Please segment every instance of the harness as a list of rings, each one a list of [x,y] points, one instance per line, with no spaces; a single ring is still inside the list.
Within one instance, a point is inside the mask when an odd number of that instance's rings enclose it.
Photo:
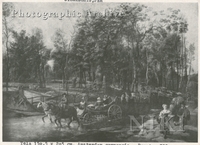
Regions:
[[[45,112],[50,110],[51,108],[50,109],[49,104],[43,102],[42,105],[43,108]]]
[[[48,114],[53,115],[60,116],[61,111],[62,111],[60,107],[54,106],[53,104],[49,104],[44,102],[42,102],[42,106],[45,113]]]

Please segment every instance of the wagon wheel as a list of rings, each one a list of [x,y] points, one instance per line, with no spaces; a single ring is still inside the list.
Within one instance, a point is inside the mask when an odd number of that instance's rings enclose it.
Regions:
[[[91,123],[93,120],[92,119],[92,115],[90,113],[86,113],[83,117],[83,122],[87,123]]]
[[[92,116],[88,113],[86,113],[83,117],[83,121],[87,123],[89,123],[91,121],[90,116]]]
[[[108,110],[108,117],[112,119],[120,119],[122,116],[122,111],[120,106],[116,105],[111,105]]]

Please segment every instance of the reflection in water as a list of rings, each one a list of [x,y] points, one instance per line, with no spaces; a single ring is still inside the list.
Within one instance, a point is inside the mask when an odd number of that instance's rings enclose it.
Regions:
[[[47,118],[45,118],[45,123],[42,122],[41,116],[34,116],[32,117],[24,117],[6,118],[4,119],[3,136],[4,141],[104,141],[118,141],[117,138],[112,138],[117,134],[115,133],[107,133],[104,131],[98,131],[97,129],[89,130],[84,129],[80,127],[78,129],[78,124],[74,121],[68,128],[67,123],[69,121],[62,120],[63,128],[57,127],[56,127],[54,123],[50,123],[50,120]]]
[[[62,120],[63,128],[56,127],[54,123],[50,123],[50,120],[47,118],[45,118],[45,123],[42,122],[42,116],[22,117],[4,117],[3,124],[3,141],[13,141],[17,142],[24,141],[32,142],[37,141],[54,141],[77,142],[132,142],[138,142],[161,141],[159,142],[174,141],[182,142],[186,141],[193,142],[197,140],[197,130],[191,129],[187,131],[188,136],[183,135],[179,134],[170,136],[170,139],[166,140],[159,136],[158,138],[152,137],[152,139],[148,138],[144,136],[137,136],[138,132],[127,133],[129,129],[129,125],[121,125],[112,123],[106,127],[97,129],[98,124],[93,127],[82,127],[78,128],[78,124],[74,120],[68,128],[67,124],[68,120]]]
[[[7,141],[11,140],[12,141],[22,141],[20,140],[27,141],[33,141],[58,140],[65,138],[70,138],[77,134],[81,133],[76,129],[74,127],[76,127],[76,124],[71,125],[71,128],[66,127],[66,123],[63,122],[63,128],[59,128],[57,127],[53,124],[46,118],[46,123],[43,123],[41,119],[41,116],[30,117],[12,118],[8,118],[4,119],[4,129],[3,127],[4,135],[4,140]]]

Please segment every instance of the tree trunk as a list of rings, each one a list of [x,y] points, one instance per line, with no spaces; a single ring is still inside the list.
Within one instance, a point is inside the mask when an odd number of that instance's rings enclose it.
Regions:
[[[56,72],[54,70],[53,74],[53,78],[55,83],[56,76]]]
[[[159,78],[159,81],[157,85],[159,86],[163,86],[163,74],[162,65],[160,65],[160,74],[158,78]],[[155,65],[155,69],[156,71],[156,67]]]
[[[134,67],[134,92],[137,92],[137,74],[136,67]]]
[[[191,69],[191,58],[190,60],[189,73],[188,78],[187,76],[188,81],[187,79],[186,91],[188,92],[188,86],[190,82]]]
[[[131,87],[131,91],[134,92],[134,72],[132,68],[131,70],[131,80],[132,78]]]
[[[123,90],[126,90],[127,86],[126,84],[127,82],[127,71],[124,70],[123,73],[123,79],[124,77],[123,82]]]
[[[183,56],[184,42],[184,37],[182,32],[182,41],[181,54],[181,79],[179,85],[179,91],[180,89],[182,92],[181,86],[182,88],[183,74],[184,70],[183,61]]]
[[[39,64],[38,66],[38,71],[39,83],[40,88],[42,88],[42,83],[41,72]]]
[[[82,77],[83,73],[82,75],[82,69],[80,65],[79,70],[79,87],[82,88]]]
[[[176,90],[179,91],[179,69],[178,64],[179,66],[178,57],[177,59],[177,63],[176,61],[177,65],[176,63],[177,67],[177,83],[176,86],[177,84]]]
[[[174,79],[173,72],[174,74],[173,69],[173,62],[171,65],[171,86],[172,86],[171,90],[174,90]]]
[[[46,86],[45,74],[43,62],[41,65],[41,77],[42,83],[42,87],[45,88]]]
[[[89,81],[93,80],[92,79],[91,74],[91,66],[89,66],[88,73]]]
[[[64,71],[65,75],[65,80],[66,78],[65,85],[65,90],[68,91],[68,82],[69,78],[68,71],[68,56],[66,55],[65,69]]]
[[[7,51],[6,64],[6,91],[8,91],[9,81],[9,69],[10,71],[9,66],[9,56]],[[8,52],[8,47],[7,50]]]
[[[9,39],[8,41],[9,37],[9,33],[8,30],[7,21],[5,17],[4,18],[5,24],[6,38],[6,52],[7,50],[6,55],[6,91],[8,91],[9,79],[9,70],[10,72],[9,65],[9,57],[8,50],[9,49],[8,46]]]
[[[161,74],[161,78],[160,80],[159,78],[156,72],[156,67],[155,65],[153,70],[157,81],[157,84],[154,86],[159,86],[160,85],[160,81],[161,79],[162,80],[162,76]]]
[[[66,80],[65,75],[65,70],[66,69],[62,68],[62,88],[65,89]]]
[[[187,84],[188,79],[187,72],[187,57],[186,46],[185,49],[185,84]],[[186,85],[184,90],[186,90],[187,86],[188,85]]]
[[[95,75],[95,71],[93,71],[92,74],[92,81],[94,82],[96,78]]]
[[[146,74],[146,85],[148,86],[149,79],[148,76],[148,72],[149,66],[148,68],[148,64],[147,62]]]

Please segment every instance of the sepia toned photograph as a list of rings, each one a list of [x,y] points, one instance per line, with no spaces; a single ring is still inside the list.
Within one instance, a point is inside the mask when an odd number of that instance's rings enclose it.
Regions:
[[[101,0],[93,2],[86,1],[76,2],[2,2],[2,104],[2,142],[120,142],[136,142],[150,142],[157,143],[161,142],[192,143],[198,143],[198,26],[199,18],[198,3],[186,3],[182,2],[176,3],[160,3],[150,2],[146,3],[126,2],[105,2]]]

